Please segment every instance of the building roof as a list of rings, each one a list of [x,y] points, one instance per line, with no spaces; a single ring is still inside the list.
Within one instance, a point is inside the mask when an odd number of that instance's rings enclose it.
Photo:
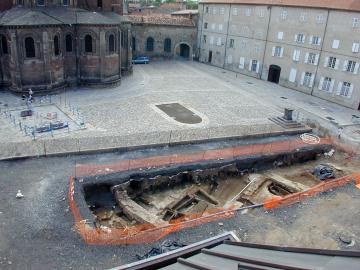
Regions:
[[[320,8],[340,10],[355,11],[360,11],[360,0],[199,0],[200,5],[206,3],[213,4],[236,4],[259,5],[267,5],[282,6],[299,7]]]
[[[127,16],[132,23],[137,24],[145,24],[166,25],[183,26],[187,26],[194,27],[195,26],[194,22],[191,19],[183,17],[177,17],[179,16],[174,17],[170,15],[160,14],[153,14],[149,15],[143,15],[145,16],[139,15],[129,15]]]
[[[173,12],[170,14],[175,15],[187,15],[194,14],[198,14],[198,10],[196,9],[197,10],[185,9],[187,10],[182,10]]]
[[[97,25],[115,25],[119,24],[123,21],[122,16],[119,15],[111,12],[91,12],[86,10],[75,8],[54,7],[52,8],[29,8],[15,7],[0,14],[0,25],[5,26],[28,26],[51,25],[80,25],[84,24]]]
[[[115,268],[111,270],[152,270],[156,269],[173,270],[212,269],[225,269],[229,270],[248,269],[265,269],[269,270],[288,269],[324,269],[328,270],[347,269],[358,269],[360,262],[360,251],[356,250],[333,250],[278,246],[264,245],[239,242],[239,240],[233,232],[228,232],[217,236],[165,253]]]

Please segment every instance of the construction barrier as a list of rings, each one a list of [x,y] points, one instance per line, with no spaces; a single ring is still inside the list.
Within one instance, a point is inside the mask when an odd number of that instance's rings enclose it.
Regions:
[[[273,197],[265,202],[264,203],[264,208],[268,210],[290,205],[296,203],[300,202],[309,197],[312,197],[318,194],[329,190],[335,188],[345,185],[353,181],[357,187],[360,186],[360,172],[349,175],[333,180],[328,180],[321,183],[305,191],[296,193],[282,197]]]
[[[227,209],[221,208],[214,208],[203,213],[199,214],[188,214],[169,223],[165,222],[160,224],[146,224],[136,225],[120,229],[116,228],[95,228],[93,224],[89,224],[90,221],[84,220],[81,215],[74,197],[74,193],[75,181],[85,181],[82,177],[89,176],[102,175],[131,170],[168,166],[214,160],[229,160],[241,157],[247,157],[259,155],[269,155],[293,152],[303,148],[306,149],[310,145],[300,139],[297,139],[260,144],[250,145],[244,145],[232,148],[210,150],[184,155],[174,155],[151,157],[141,159],[125,160],[113,164],[101,165],[77,165],[75,168],[75,177],[70,177],[69,195],[68,193],[70,208],[74,216],[76,229],[87,244],[105,245],[114,244],[137,244],[153,242],[158,240],[167,235],[184,229],[191,228],[210,222],[233,217],[238,209],[232,208]],[[355,179],[356,183],[360,185],[360,173],[352,175],[346,176],[339,179],[322,183],[306,191],[280,198],[274,198],[263,205],[267,209],[272,209],[298,202],[306,198],[332,188],[346,184]],[[334,138],[321,138],[320,145],[329,146],[333,144]]]

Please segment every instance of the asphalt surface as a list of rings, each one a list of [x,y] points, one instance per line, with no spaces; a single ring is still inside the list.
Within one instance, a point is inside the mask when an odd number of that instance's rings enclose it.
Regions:
[[[231,219],[210,223],[197,228],[185,230],[168,236],[155,243],[144,245],[118,246],[90,246],[85,244],[73,227],[74,223],[71,211],[69,210],[67,197],[69,178],[76,163],[111,163],[117,160],[176,152],[186,152],[238,144],[233,142],[200,145],[178,146],[171,148],[140,150],[128,153],[110,153],[104,154],[30,159],[0,162],[0,269],[107,269],[137,260],[136,255],[142,255],[169,238],[185,244],[192,243],[226,231],[234,230],[243,241],[271,244],[326,248],[360,249],[360,207],[360,190],[351,185],[331,191],[297,205],[269,212],[259,209],[250,210],[239,214]],[[354,246],[348,247],[339,240],[340,234],[355,240]],[[24,195],[23,199],[15,199],[16,194],[19,188]]]

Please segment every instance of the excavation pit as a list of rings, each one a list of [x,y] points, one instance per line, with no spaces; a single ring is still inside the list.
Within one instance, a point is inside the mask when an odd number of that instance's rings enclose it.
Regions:
[[[342,153],[336,150],[336,154],[329,156],[333,145],[325,141],[316,145],[310,145],[297,140],[293,142],[285,142],[271,141],[270,152],[267,144],[245,145],[232,148],[209,150],[205,152],[179,155],[147,157],[134,160],[123,160],[113,164],[76,166],[76,178],[72,178],[70,186],[70,206],[74,215],[78,230],[87,243],[104,244],[123,244],[152,242],[172,232],[225,218],[230,218],[235,214],[237,209],[264,206],[276,199],[307,194],[309,190],[319,187],[324,183],[311,174],[318,164],[326,164],[334,168],[337,178],[354,173],[355,168],[344,167],[341,163],[345,158],[336,159]],[[251,148],[252,152],[244,151]]]

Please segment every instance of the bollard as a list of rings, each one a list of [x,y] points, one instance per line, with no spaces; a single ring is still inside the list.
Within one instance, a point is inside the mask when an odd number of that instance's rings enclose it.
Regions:
[[[22,131],[22,125],[20,119],[18,122],[20,130]]]
[[[35,127],[32,127],[32,131],[33,139],[34,141],[36,139],[35,134],[36,130],[35,132],[36,125]]]

